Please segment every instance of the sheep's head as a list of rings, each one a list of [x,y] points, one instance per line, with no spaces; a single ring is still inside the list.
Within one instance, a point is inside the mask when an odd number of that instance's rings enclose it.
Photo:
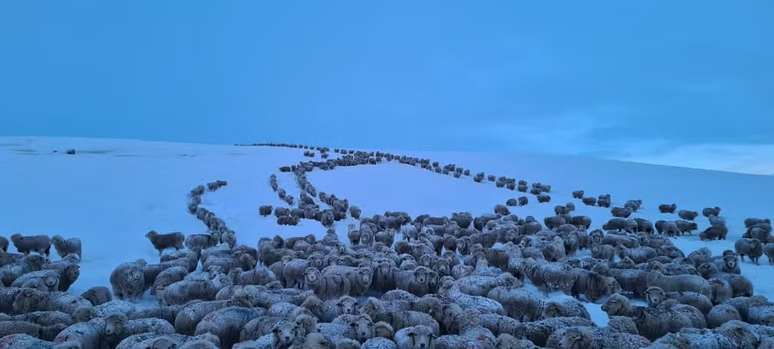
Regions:
[[[313,318],[311,314],[307,315],[300,315],[296,316],[295,320],[295,324],[297,327],[299,336],[305,336],[310,333],[316,332],[317,328],[316,329],[317,323],[314,317]]]
[[[305,278],[305,282],[309,284],[316,284],[318,281],[320,277],[320,271],[313,267],[309,267],[304,273]]]
[[[57,287],[59,283],[59,275],[55,273],[51,273],[42,277],[42,279],[45,285],[50,289],[55,290]]]
[[[86,322],[90,320],[99,316],[95,309],[90,305],[86,306],[81,306],[76,309],[73,313],[73,318],[76,323]]]
[[[145,237],[149,239],[153,239],[158,236],[158,233],[156,231],[152,230],[146,234]]]
[[[576,328],[568,328],[565,333],[561,340],[561,344],[562,348],[575,349],[582,349],[588,347],[590,338],[588,336],[583,330]]]
[[[18,234],[13,234],[11,237],[11,241],[14,243],[16,243],[22,239],[22,235],[17,233]]]
[[[373,336],[374,327],[372,321],[368,315],[359,315],[354,321],[350,322],[350,329],[352,336],[356,338],[359,342],[364,342]]]
[[[286,321],[282,321],[275,324],[272,329],[272,333],[275,339],[275,342],[283,346],[286,346],[290,344],[296,336],[298,330],[298,326],[293,322]]]
[[[116,314],[112,314],[108,316],[105,320],[105,334],[109,337],[115,336],[119,336],[123,331],[124,326],[127,320],[126,315],[120,313]]]
[[[370,285],[373,275],[373,270],[369,267],[366,266],[358,268],[358,274],[361,281],[366,285]]]
[[[409,330],[406,334],[411,340],[413,348],[430,348],[432,347],[435,336],[431,329],[424,325],[418,325]]]
[[[601,309],[605,312],[610,316],[626,315],[630,307],[630,303],[629,299],[619,293],[615,293],[610,296],[606,302],[602,305]]]
[[[439,281],[439,274],[433,271],[429,271],[427,281],[428,286],[432,288],[436,287]]]
[[[424,267],[417,267],[417,268],[413,270],[413,281],[419,284],[425,284],[427,283],[428,273],[428,269]]]
[[[646,293],[645,291],[646,300],[649,306],[656,306],[660,304],[664,300],[666,296],[664,291],[661,287],[652,286],[647,288]]]
[[[343,296],[338,299],[336,304],[341,314],[356,314],[357,310],[356,305],[357,307],[357,301],[353,298],[349,296]]]
[[[649,236],[643,234],[638,237],[639,242],[641,246],[649,246],[651,242],[651,240]]]
[[[178,345],[170,339],[166,337],[160,337],[162,338],[155,339],[152,344],[150,348],[151,349],[177,349]]]
[[[723,257],[724,266],[729,270],[734,270],[737,268],[738,262],[736,256],[728,255]]]
[[[76,264],[77,265],[70,265],[66,267],[65,268],[64,273],[63,273],[67,281],[68,280],[73,281],[77,280],[80,274],[80,266]],[[57,278],[57,282],[59,282],[59,278]],[[143,277],[144,279],[144,275],[143,273]]]

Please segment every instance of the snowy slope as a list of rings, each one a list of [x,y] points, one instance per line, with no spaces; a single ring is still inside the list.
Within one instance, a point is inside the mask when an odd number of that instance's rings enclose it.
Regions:
[[[96,139],[56,138],[0,138],[0,179],[6,188],[0,206],[4,223],[2,235],[8,237],[13,233],[76,236],[84,241],[81,277],[71,289],[77,294],[93,286],[109,284],[109,274],[118,263],[141,258],[154,262],[159,257],[144,234],[152,229],[162,232],[204,233],[205,226],[186,211],[188,191],[197,185],[218,179],[229,181],[229,186],[203,196],[203,206],[213,211],[236,231],[239,242],[255,246],[261,236],[293,236],[311,233],[321,236],[325,229],[316,221],[302,221],[297,227],[277,226],[274,218],[262,218],[256,213],[260,204],[283,205],[268,185],[269,174],[276,173],[282,188],[299,197],[291,175],[277,172],[278,166],[294,164],[303,159],[302,150],[282,148],[225,146]],[[553,214],[553,205],[576,201],[577,213],[593,217],[595,228],[611,217],[608,209],[586,206],[571,198],[571,191],[584,188],[589,196],[610,193],[616,206],[630,199],[643,199],[643,208],[632,216],[650,219],[676,219],[676,215],[658,214],[657,204],[677,202],[679,208],[698,210],[710,206],[720,206],[731,230],[727,241],[700,242],[696,236],[677,238],[674,243],[686,253],[706,245],[716,254],[733,247],[734,240],[742,236],[744,217],[768,217],[774,209],[768,200],[774,196],[774,177],[587,159],[524,154],[498,155],[475,153],[415,153],[404,154],[420,156],[486,173],[552,184],[552,203],[538,204],[531,194],[529,205],[511,210],[519,216],[533,215],[539,218]],[[396,163],[386,163],[374,166],[340,167],[332,171],[314,171],[307,176],[318,189],[348,199],[368,216],[388,210],[403,210],[413,216],[421,214],[448,215],[454,211],[469,211],[476,215],[490,212],[495,205],[522,194],[495,187],[492,182],[476,183],[469,176],[459,179]],[[774,283],[764,279],[774,268],[767,265],[764,256],[762,265],[742,264],[742,272],[754,282],[756,292],[774,300]],[[606,315],[599,313],[599,306],[589,305],[593,319],[601,325],[606,323]],[[704,217],[698,217],[700,230],[709,225]],[[73,156],[63,154],[70,147],[80,152]],[[346,221],[336,223],[340,231],[346,231]]]

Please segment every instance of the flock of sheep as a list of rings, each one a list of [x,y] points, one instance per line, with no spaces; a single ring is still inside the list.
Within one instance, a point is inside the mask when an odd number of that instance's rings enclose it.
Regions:
[[[528,205],[527,192],[539,203],[551,202],[551,185],[476,173],[453,164],[443,166],[430,160],[386,153],[333,149],[338,158],[331,158],[329,148],[282,144],[261,144],[304,149],[304,156],[313,159],[278,169],[293,176],[299,192],[298,199],[279,186],[276,174],[269,177],[269,186],[286,206],[263,205],[257,209],[260,216],[275,216],[277,224],[295,226],[303,220],[318,220],[325,230],[324,236],[263,237],[256,246],[237,243],[237,233],[214,213],[201,206],[203,195],[229,185],[220,180],[192,188],[187,209],[208,228],[205,234],[147,232],[146,237],[160,255],[158,263],[136,260],[119,264],[110,275],[110,287],[93,287],[79,296],[66,292],[78,276],[82,242],[76,238],[13,235],[10,242],[0,238],[0,314],[0,348],[117,348],[121,349],[288,348],[438,349],[447,348],[703,348],[774,348],[774,304],[754,293],[751,281],[742,275],[740,262],[746,255],[754,264],[764,254],[774,262],[774,247],[769,219],[745,219],[746,232],[734,248],[714,257],[707,248],[683,252],[669,238],[698,231],[698,213],[662,203],[659,212],[678,215],[678,220],[653,222],[632,216],[643,206],[642,200],[629,200],[621,207],[613,207],[610,194],[588,197],[581,189],[571,195],[584,204],[609,208],[613,218],[595,228],[589,216],[576,215],[574,202],[554,206],[555,215],[541,219],[513,215],[508,207]],[[475,216],[469,212],[455,212],[443,217],[392,212],[365,217],[362,210],[345,199],[318,190],[307,178],[308,172],[345,166],[376,165],[387,160],[459,178],[472,177],[475,182],[494,182],[497,187],[526,194],[494,206],[492,213]],[[718,207],[701,210],[710,226],[699,233],[702,240],[725,239],[728,229]],[[605,327],[593,323],[583,302],[600,303],[610,319]],[[141,308],[136,301],[148,291],[158,300],[158,307]],[[349,219],[345,241],[341,241],[334,223]],[[48,258],[52,243],[62,260],[51,262]],[[530,290],[529,283],[544,292],[542,296]],[[545,297],[558,290],[567,296]],[[6,252],[11,242],[19,253]],[[645,301],[643,306],[633,304],[633,299]],[[591,256],[578,255],[586,249]]]

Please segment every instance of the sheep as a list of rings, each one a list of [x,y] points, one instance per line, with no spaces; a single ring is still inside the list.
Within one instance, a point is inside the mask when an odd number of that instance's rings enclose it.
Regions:
[[[160,304],[165,306],[185,304],[186,302],[197,299],[202,300],[214,300],[219,287],[213,282],[209,280],[184,280],[173,283],[168,286],[159,286],[156,290],[156,294]]]
[[[186,236],[179,232],[175,232],[167,234],[160,234],[153,230],[150,231],[144,236],[150,240],[155,249],[159,251],[159,255],[161,256],[164,250],[168,248],[175,248],[175,250],[179,250],[183,248],[183,244]]]
[[[51,241],[49,237],[44,235],[24,236],[20,234],[12,234],[11,240],[19,253],[22,253],[26,255],[32,252],[35,252],[41,255],[45,255],[47,259],[50,254]]]
[[[544,303],[541,316],[541,320],[550,318],[561,317],[579,317],[591,320],[589,312],[585,308],[583,304],[573,298],[565,297],[551,299]]]
[[[351,294],[351,284],[346,275],[342,275],[337,273],[323,274],[317,268],[311,267],[304,272],[304,280],[306,285],[310,290],[314,290],[314,293],[323,300],[329,300]]]
[[[165,288],[174,283],[183,280],[186,275],[188,275],[188,268],[181,266],[174,266],[160,272],[155,279],[150,289],[150,294],[154,296],[159,288]]]
[[[135,334],[150,332],[163,335],[176,333],[174,327],[167,321],[160,319],[151,318],[147,319],[143,319],[129,320],[125,314],[119,313],[115,313],[105,317],[105,325],[104,332],[108,342],[116,344],[128,337]]]
[[[432,349],[434,345],[433,341],[437,335],[428,326],[419,325],[404,328],[396,332],[394,340],[398,349]]]
[[[600,259],[612,261],[614,260],[616,253],[615,249],[613,246],[605,244],[601,245],[596,243],[592,244],[590,249],[592,257],[596,259]]]
[[[59,235],[54,235],[51,239],[51,243],[53,244],[58,255],[63,258],[69,254],[76,254],[80,259],[82,258],[81,247],[81,240],[77,237],[66,239],[63,238]]]
[[[211,234],[191,234],[187,236],[184,242],[185,247],[192,251],[196,250],[200,251],[214,246],[218,244],[218,239],[214,238]]]
[[[105,330],[106,321],[102,318],[96,318],[86,322],[76,323],[64,329],[54,338],[53,343],[57,345],[62,345],[68,348],[97,349],[102,348],[106,339]],[[65,346],[64,343],[71,343],[74,342],[80,344],[80,346],[74,347]]]
[[[701,293],[710,298],[712,297],[712,289],[708,281],[697,275],[665,275],[655,269],[647,274],[647,283],[648,287],[653,286],[659,287],[667,292],[673,291],[680,292],[687,292],[685,291]]]
[[[722,208],[717,207],[711,208],[710,207],[702,209],[702,215],[705,217],[715,216],[719,216],[721,209]]]
[[[616,252],[620,258],[628,257],[632,259],[636,264],[648,262],[651,259],[657,257],[657,251],[649,247],[628,248],[623,245],[619,245],[614,248]]]
[[[112,300],[112,296],[108,288],[103,286],[97,286],[89,289],[81,294],[81,297],[89,301],[95,306],[108,302]]]
[[[355,267],[341,266],[330,266],[323,269],[322,272],[323,276],[330,275],[341,275],[347,278],[350,283],[350,295],[355,296],[362,296],[369,288],[372,282],[373,276],[373,270],[371,267],[365,266],[357,268]]]
[[[66,327],[72,325],[74,322],[73,316],[69,314],[58,311],[37,311],[18,315],[14,315],[3,321],[20,321],[32,323],[42,326],[53,326],[58,324]]]
[[[217,336],[220,340],[220,348],[230,348],[238,341],[242,330],[248,322],[261,315],[258,311],[252,308],[234,307],[220,309],[206,315],[196,326],[195,335],[200,335],[206,333],[211,333]]]
[[[39,280],[43,282],[43,286],[45,286],[47,291],[59,291],[59,279],[60,277],[58,271],[50,270],[42,270],[40,271],[35,271],[23,274],[18,278],[12,282],[11,287],[22,287],[26,283],[33,280]]]
[[[73,314],[77,308],[81,306],[92,307],[90,302],[80,297],[64,292],[46,292],[30,289],[24,289],[16,295],[13,302],[12,309],[17,313],[26,313],[34,311],[59,311],[70,314]]]
[[[360,346],[360,349],[399,349],[393,340],[392,342],[392,337],[389,339],[377,337],[378,338],[370,338]],[[308,346],[303,347],[306,348],[312,348],[317,349],[316,347]],[[430,349],[433,347],[429,347],[425,349]],[[438,348],[437,343],[435,348]]]
[[[543,193],[541,193],[537,195],[537,199],[538,203],[547,203],[551,201],[551,196],[547,194]]]
[[[685,210],[682,210],[678,211],[678,216],[682,219],[688,221],[692,221],[698,216],[698,212],[694,211]]]
[[[641,335],[650,340],[654,340],[671,332],[676,332],[685,327],[693,327],[690,319],[684,314],[660,307],[637,307],[632,310],[634,314],[633,319]]]
[[[704,241],[707,240],[725,240],[728,233],[728,228],[724,225],[712,225],[704,230],[699,234],[700,240]]]
[[[648,286],[647,280],[648,276],[648,272],[636,269],[619,269],[611,268],[601,263],[594,266],[591,271],[595,272],[601,275],[612,277],[616,280],[623,291],[632,292],[636,298],[643,296]]]
[[[519,338],[524,338],[529,340],[538,346],[545,346],[546,342],[550,335],[560,329],[573,326],[595,326],[591,321],[583,318],[573,317],[557,317],[533,322],[520,324],[516,331],[515,337]]]
[[[583,269],[575,268],[572,273],[575,279],[571,287],[570,292],[572,296],[577,298],[582,293],[588,301],[595,304],[601,298],[617,293],[622,292],[622,288],[615,278],[601,275],[595,272]]]
[[[736,254],[738,255],[743,262],[746,254],[751,260],[755,264],[759,264],[759,259],[763,254],[763,246],[760,240],[754,238],[750,239],[743,238],[736,241],[734,246]]]
[[[127,262],[120,264],[111,272],[110,281],[113,293],[118,299],[132,298],[139,298],[144,290],[145,280],[143,269],[143,267],[148,264],[143,259],[133,262]]]
[[[725,323],[735,320],[743,320],[738,310],[732,306],[728,304],[718,304],[710,310],[710,311],[707,315],[707,324],[709,328],[714,328],[722,326]]]
[[[517,287],[507,287],[501,286],[493,289],[487,294],[487,298],[494,300],[502,305],[508,316],[513,318],[522,322],[535,321],[539,319],[541,315],[543,307],[543,301],[540,297],[525,289]]]
[[[393,331],[412,326],[423,324],[430,327],[436,335],[440,333],[440,327],[436,320],[431,316],[425,313],[409,310],[401,310],[398,308],[386,308],[386,306],[392,304],[382,301],[377,301],[371,300],[364,305],[360,310],[361,314],[367,316],[376,321],[382,321],[391,326]]]
[[[673,204],[660,204],[658,207],[659,212],[662,213],[669,213],[673,214],[675,211],[677,207],[675,203],[671,203]]]

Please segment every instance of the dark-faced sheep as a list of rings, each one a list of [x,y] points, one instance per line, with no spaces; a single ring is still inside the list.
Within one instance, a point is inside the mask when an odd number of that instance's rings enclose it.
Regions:
[[[150,240],[155,249],[159,251],[160,256],[166,248],[173,248],[177,250],[183,249],[183,244],[185,240],[185,236],[181,232],[176,232],[165,234],[160,234],[153,230],[150,231],[144,236]]]

